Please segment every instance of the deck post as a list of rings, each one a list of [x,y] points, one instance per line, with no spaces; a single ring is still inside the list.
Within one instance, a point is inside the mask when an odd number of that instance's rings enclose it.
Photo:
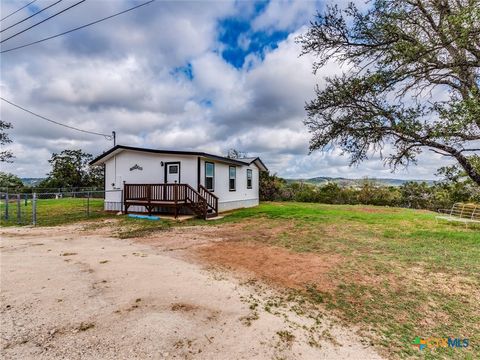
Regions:
[[[124,184],[123,199],[123,207],[124,209],[122,211],[123,214],[128,214],[127,201],[128,196],[129,198],[129,189],[127,184]]]
[[[174,189],[174,195],[175,213],[175,218],[179,217],[178,216],[178,185],[176,181],[175,180]]]
[[[148,184],[147,187],[147,197],[148,207],[147,207],[149,215],[151,215],[152,211],[151,202],[151,184]]]

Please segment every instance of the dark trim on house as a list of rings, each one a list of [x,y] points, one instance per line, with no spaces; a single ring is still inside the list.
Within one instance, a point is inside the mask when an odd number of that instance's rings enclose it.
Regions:
[[[253,187],[253,173],[252,169],[246,169],[247,183],[247,189],[252,189]],[[249,177],[249,173],[250,175],[250,180]],[[249,183],[249,179],[250,181],[250,186]]]
[[[104,191],[103,198],[106,199],[106,188],[107,190],[106,183],[106,165],[104,162],[103,167],[103,172],[104,182],[103,180],[104,186]]]
[[[180,161],[176,161],[174,162],[165,162],[164,165],[164,182],[166,185],[167,181],[167,173],[168,165],[172,165],[177,164],[178,166],[178,176],[179,180],[178,183],[181,183],[181,163]]]
[[[204,185],[207,190],[211,192],[214,192],[215,188],[215,162],[205,161],[204,170]],[[212,187],[210,190],[207,186],[207,164],[212,164],[213,166]]]
[[[236,166],[229,166],[228,183],[229,191],[232,192],[236,191],[237,179],[237,171]],[[231,181],[230,174],[230,169],[233,168],[235,169],[234,187],[233,190],[230,186],[230,179]]]
[[[201,158],[199,157],[197,157],[197,191],[199,191],[201,183]]]
[[[237,165],[245,165],[246,163],[239,160],[206,153],[202,152],[178,151],[172,150],[163,150],[151,149],[135,147],[120,145],[116,145],[107,151],[97,157],[88,164],[93,165],[94,164],[117,150],[127,150],[143,152],[152,153],[164,154],[185,155],[191,155],[204,157],[210,159]]]
[[[244,164],[246,164],[250,165],[255,162],[258,161],[268,172],[268,169],[261,159],[258,157],[251,159],[237,159],[240,161]]]
[[[268,168],[264,163],[258,156],[253,162],[257,161],[261,163],[261,164],[266,170],[267,172],[268,170]]]

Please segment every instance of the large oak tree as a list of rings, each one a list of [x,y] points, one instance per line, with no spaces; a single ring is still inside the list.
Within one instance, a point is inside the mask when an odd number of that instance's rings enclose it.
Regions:
[[[361,12],[352,4],[343,10],[335,6],[327,8],[325,12],[318,13],[307,32],[298,38],[303,54],[313,54],[316,58],[314,73],[331,60],[341,62],[344,74],[326,79],[326,87],[316,87],[316,98],[306,105],[307,115],[306,123],[312,135],[310,146],[311,151],[337,146],[350,155],[352,163],[362,162],[372,151],[380,152],[391,167],[406,166],[415,161],[419,153],[426,148],[456,160],[474,182],[480,185],[480,170],[475,159],[480,149],[480,0],[376,0],[371,3],[368,10]]]

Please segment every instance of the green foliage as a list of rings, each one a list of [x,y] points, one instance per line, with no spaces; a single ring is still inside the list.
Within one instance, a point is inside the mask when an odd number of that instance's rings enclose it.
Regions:
[[[12,127],[11,123],[10,123],[0,120],[0,146],[2,146],[8,144],[12,142],[8,135],[5,131],[11,129]],[[1,150],[0,153],[0,162],[12,162],[13,156],[12,152],[8,150]]]
[[[352,2],[344,11],[335,6],[326,8],[325,12],[319,13],[307,32],[297,39],[302,46],[302,54],[311,54],[315,56],[314,72],[333,60],[347,65],[348,72],[326,79],[326,86],[316,88],[316,98],[305,105],[308,117],[305,123],[312,134],[310,145],[311,151],[337,146],[350,155],[352,164],[363,161],[373,152],[382,152],[387,144],[392,145],[386,159],[392,167],[405,166],[416,161],[418,154],[427,148],[456,160],[458,164],[473,181],[480,185],[480,171],[470,154],[477,151],[480,138],[480,44],[477,37],[480,32],[480,4],[478,0],[415,1],[399,0],[374,0],[366,11],[360,12]]]
[[[279,194],[280,190],[286,183],[284,179],[280,178],[274,174],[270,175],[270,173],[262,171],[259,177],[259,195],[261,200],[270,200],[268,201],[278,200],[280,195]]]
[[[38,185],[39,188],[70,188],[93,187],[102,187],[104,175],[102,167],[92,167],[88,164],[93,158],[91,154],[85,153],[81,150],[63,150],[60,154],[54,153],[49,161],[52,167],[51,172],[47,174],[47,178]]]
[[[5,191],[7,187],[10,192],[10,189],[14,191],[21,192],[24,187],[23,183],[19,177],[13,174],[4,172],[0,172],[0,188],[4,189]]]
[[[407,182],[398,187],[380,185],[366,178],[359,186],[342,187],[332,181],[320,186],[300,182],[288,183],[275,175],[264,174],[264,180],[260,182],[260,199],[266,201],[286,201],[309,202],[331,204],[356,204],[437,210],[449,208],[456,202],[480,202],[480,187],[470,180],[462,181],[454,181],[447,177],[443,180],[432,185],[416,182]]]

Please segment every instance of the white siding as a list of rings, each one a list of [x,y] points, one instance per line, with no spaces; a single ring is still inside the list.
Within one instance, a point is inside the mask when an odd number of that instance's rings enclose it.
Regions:
[[[161,166],[161,162],[180,162],[180,183],[187,183],[197,190],[198,167],[197,163],[198,157],[194,155],[179,155],[159,154],[125,150],[105,162],[106,196],[105,210],[121,210],[123,182],[132,184],[151,183],[149,184],[164,183],[165,165]],[[200,183],[205,186],[205,161],[215,163],[214,194],[219,197],[219,211],[225,211],[238,208],[258,205],[259,193],[258,185],[259,177],[259,169],[254,165],[236,165],[236,191],[229,191],[229,164],[202,158],[200,169]],[[247,169],[252,169],[252,188],[247,190]],[[135,165],[141,166],[143,170],[129,170]]]
[[[219,198],[219,211],[225,211],[238,208],[254,206],[258,205],[259,195],[259,190],[258,186],[259,178],[259,171],[256,165],[252,164],[249,166],[236,166],[236,191],[229,191],[229,167],[232,165],[220,162],[202,159],[201,164],[201,184],[205,186],[205,161],[215,163],[214,189],[213,193]],[[252,169],[252,189],[247,189],[247,169]]]

